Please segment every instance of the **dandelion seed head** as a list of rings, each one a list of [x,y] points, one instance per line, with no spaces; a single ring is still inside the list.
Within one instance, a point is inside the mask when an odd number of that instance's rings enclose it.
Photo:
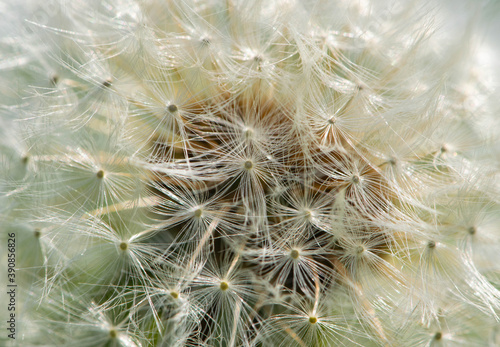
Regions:
[[[0,229],[17,233],[19,280],[29,289],[22,325],[36,327],[26,344],[102,346],[110,343],[126,346],[340,346],[441,344],[444,339],[467,345],[483,345],[496,340],[500,305],[499,264],[499,147],[495,77],[490,72],[496,51],[478,39],[484,12],[495,13],[495,3],[476,10],[471,24],[440,28],[457,16],[439,17],[445,11],[419,1],[391,3],[380,1],[166,1],[70,2],[29,0],[29,7],[5,2],[0,54],[0,156]]]

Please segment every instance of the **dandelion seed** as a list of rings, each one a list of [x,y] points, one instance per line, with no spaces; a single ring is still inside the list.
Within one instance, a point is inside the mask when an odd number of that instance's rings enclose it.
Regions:
[[[107,88],[111,87],[112,83],[112,80],[110,79],[106,79],[106,80],[102,82],[102,87]]]
[[[54,74],[54,76],[53,74],[50,78],[50,83],[54,86],[56,86],[57,85],[59,80],[59,76]]]
[[[244,162],[244,167],[246,170],[250,170],[254,167],[254,163],[250,160],[248,160]]]
[[[225,291],[229,289],[229,284],[227,282],[223,281],[220,284],[220,289],[223,291]]]
[[[252,139],[254,136],[254,130],[250,128],[245,128],[243,131],[244,135],[245,133],[245,138],[248,139]]]
[[[199,208],[198,208],[194,210],[193,214],[195,218],[201,218],[203,215],[203,209]]]
[[[477,228],[473,226],[471,228],[470,226],[467,230],[467,232],[471,235],[475,235],[477,231]]]
[[[209,38],[204,37],[200,39],[200,41],[203,47],[204,46],[209,46],[211,42]]]
[[[104,178],[105,173],[104,172],[103,170],[99,170],[96,175],[97,178],[100,179]]]
[[[172,113],[172,114],[178,111],[178,107],[174,104],[170,104],[167,108],[168,112]]]
[[[365,253],[365,249],[364,246],[360,245],[356,247],[356,251],[355,249],[356,254],[361,255],[364,251]]]
[[[109,332],[109,335],[111,339],[116,339],[118,337],[118,333],[115,329],[111,329]]]
[[[351,181],[355,184],[359,184],[360,182],[360,177],[356,175],[354,175],[353,177],[352,175]]]

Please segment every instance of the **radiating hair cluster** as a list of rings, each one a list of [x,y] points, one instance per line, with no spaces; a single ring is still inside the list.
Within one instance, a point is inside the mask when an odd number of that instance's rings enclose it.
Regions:
[[[0,230],[2,239],[15,232],[17,241],[18,339],[0,338],[8,346],[159,346],[269,347],[392,346],[495,346],[500,344],[500,162],[498,104],[494,76],[484,63],[488,45],[474,25],[482,15],[479,10],[466,27],[443,30],[451,14],[417,1],[265,0],[112,0],[99,1],[31,0],[22,5],[0,4],[5,23],[0,24]]]

